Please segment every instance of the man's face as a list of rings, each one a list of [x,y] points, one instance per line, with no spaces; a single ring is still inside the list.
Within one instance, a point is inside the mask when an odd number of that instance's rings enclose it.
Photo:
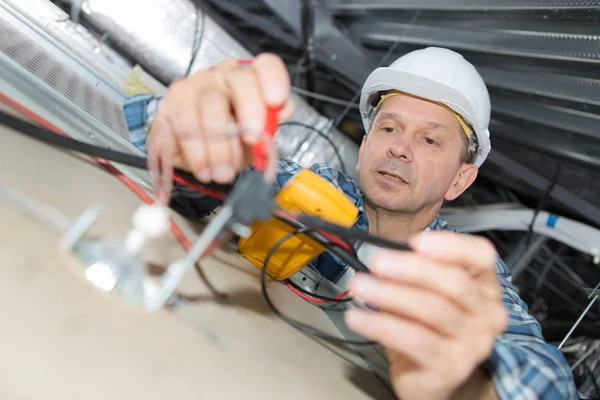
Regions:
[[[360,149],[357,169],[359,173],[361,188],[367,200],[376,207],[391,211],[414,213],[441,205],[444,199],[451,200],[457,197],[475,180],[477,167],[461,163],[461,152],[467,151],[464,134],[457,120],[452,113],[440,105],[408,96],[398,95],[386,99],[380,108],[368,134],[364,139]]]

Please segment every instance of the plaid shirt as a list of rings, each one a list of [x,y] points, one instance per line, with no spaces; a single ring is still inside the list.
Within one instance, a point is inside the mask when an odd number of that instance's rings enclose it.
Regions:
[[[498,258],[496,267],[497,275],[503,287],[502,301],[509,314],[509,323],[506,331],[496,338],[492,353],[485,362],[485,366],[492,377],[500,399],[523,400],[527,399],[564,400],[578,398],[571,370],[561,352],[555,347],[545,342],[539,324],[528,312],[528,307],[520,298],[510,280],[510,271],[502,259]],[[137,95],[126,100],[124,107],[125,117],[130,129],[130,136],[132,143],[145,151],[145,138],[160,99],[145,95]],[[353,201],[359,211],[355,226],[364,231],[368,231],[368,221],[364,208],[364,199],[360,188],[347,176],[323,164],[313,165],[310,169],[334,185]],[[315,266],[326,278],[336,281],[348,268],[346,264],[326,251],[315,260]],[[279,161],[277,186],[281,186],[303,168],[290,160]],[[455,230],[437,216],[427,229],[438,230]],[[197,198],[189,201],[202,201]]]

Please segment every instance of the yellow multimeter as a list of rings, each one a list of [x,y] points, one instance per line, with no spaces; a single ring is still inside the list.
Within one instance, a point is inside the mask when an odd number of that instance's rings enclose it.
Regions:
[[[319,217],[329,222],[348,227],[353,225],[358,215],[358,210],[354,203],[332,184],[309,169],[305,169],[288,180],[276,195],[275,200],[279,207],[293,213],[300,213]],[[303,268],[314,258],[326,250],[322,245],[304,234],[298,234],[283,242],[271,256],[266,271],[271,277],[277,280],[282,280],[288,278]],[[261,269],[270,250],[285,236],[295,231],[295,228],[273,217],[263,223],[256,223],[251,226],[252,233],[249,237],[241,238],[238,242],[238,250],[240,254]]]

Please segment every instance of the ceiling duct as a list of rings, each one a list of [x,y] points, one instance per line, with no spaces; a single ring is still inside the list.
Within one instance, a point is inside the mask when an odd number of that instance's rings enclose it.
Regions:
[[[247,58],[253,55],[236,41],[210,17],[206,15],[189,0],[87,0],[83,1],[69,0],[58,0],[80,9],[71,11],[71,15],[78,15],[99,31],[108,35],[110,39],[119,49],[141,65],[149,73],[166,84],[184,76],[188,70],[195,71],[211,66],[227,58]],[[312,126],[326,133],[327,138],[313,130],[297,126],[287,126],[278,132],[277,141],[281,156],[295,161],[306,167],[316,163],[325,163],[342,170],[346,169],[353,178],[357,178],[354,170],[357,160],[357,145],[350,139],[334,129],[330,129],[331,121],[318,113],[298,96],[292,93],[296,108],[291,120]],[[339,164],[343,162],[344,168]]]

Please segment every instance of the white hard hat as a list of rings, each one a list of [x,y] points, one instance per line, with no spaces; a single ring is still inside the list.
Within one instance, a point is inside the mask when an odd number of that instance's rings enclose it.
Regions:
[[[388,67],[377,68],[368,77],[363,87],[359,105],[364,128],[367,133],[370,129],[374,106],[381,93],[393,90],[397,90],[408,94],[442,104],[461,116],[474,129],[477,140],[477,149],[473,162],[478,166],[482,165],[491,149],[490,136],[488,128],[491,110],[489,94],[486,86],[482,78],[473,65],[463,58],[460,54],[448,49],[433,47],[429,47],[424,49],[413,51],[399,58]]]

